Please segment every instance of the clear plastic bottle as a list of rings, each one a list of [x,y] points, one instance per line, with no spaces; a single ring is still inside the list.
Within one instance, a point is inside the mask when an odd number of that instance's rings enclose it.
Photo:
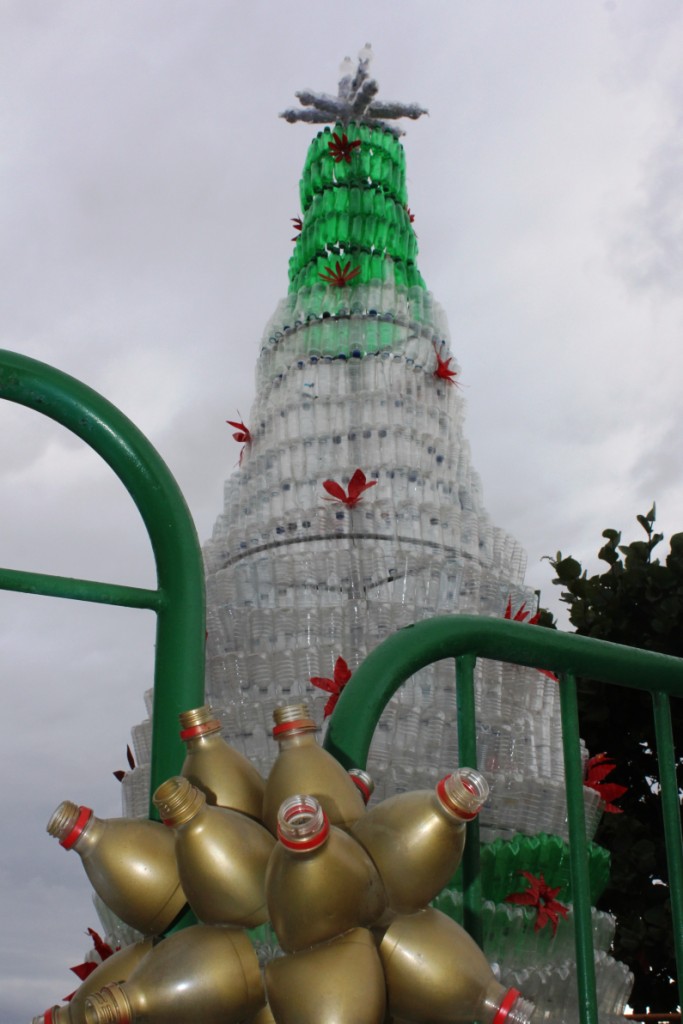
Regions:
[[[295,704],[275,709],[273,716],[276,724],[272,734],[279,744],[279,752],[266,782],[263,806],[263,823],[275,834],[277,830],[279,808],[284,800],[300,792],[310,792],[322,806],[331,824],[347,829],[366,812],[363,798],[350,776],[338,762],[316,742],[316,723],[310,718],[306,704]]]
[[[382,878],[390,908],[399,913],[412,913],[426,906],[450,880],[459,866],[465,843],[467,821],[475,818],[488,796],[488,785],[482,775],[474,769],[462,768],[440,780],[435,789],[401,793],[384,801],[373,808],[352,827],[351,833],[370,855]]]
[[[266,875],[266,896],[271,924],[285,952],[295,952],[329,940],[355,927],[368,926],[378,922],[385,910],[385,895],[378,873],[370,858],[360,845],[346,833],[331,825],[320,803],[311,795],[295,795],[283,802],[278,818],[278,842],[270,858]]]
[[[385,931],[378,948],[386,979],[389,1012],[397,1017],[412,1020],[427,1020],[432,1024],[468,1024],[475,1019],[482,1024],[530,1024],[535,1007],[514,988],[506,988],[497,981],[483,953],[470,937],[457,923],[431,907],[416,914],[397,916]]]
[[[165,825],[175,830],[175,850],[181,884],[191,908],[201,922],[209,924],[228,924],[250,928],[267,921],[265,897],[265,871],[274,843],[273,837],[262,825],[245,815],[227,808],[208,805],[204,793],[183,777],[174,777],[162,784],[154,793],[153,799]]]
[[[356,928],[337,938],[308,950],[275,959],[266,966],[265,977],[269,1001],[278,1024],[317,1024],[321,1021],[333,1021],[337,1024],[380,1024],[384,1020],[385,1004],[385,986],[382,968],[371,933],[364,928]]]
[[[257,956],[246,934],[239,930],[218,926],[195,925],[173,934],[156,945],[125,983],[112,983],[86,999],[85,1024],[186,1024],[189,1020],[210,1024],[236,1024],[255,1014],[264,1005],[265,997]]]
[[[256,769],[245,756],[231,747],[221,736],[221,724],[208,705],[199,708],[186,711],[179,716],[182,729],[180,735],[187,745],[187,753],[180,773],[206,794],[207,802],[245,813],[260,820],[263,799],[264,781]]]
[[[121,920],[145,935],[159,935],[170,926],[186,905],[176,866],[173,837],[160,823],[141,819],[98,819],[89,808],[64,800],[51,817],[47,826],[48,833],[57,838],[66,850],[72,849],[80,856],[87,875],[96,892],[104,902]]]

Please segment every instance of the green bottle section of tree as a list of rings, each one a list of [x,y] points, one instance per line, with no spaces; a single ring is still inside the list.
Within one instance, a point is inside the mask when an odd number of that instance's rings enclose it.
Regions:
[[[631,1004],[639,1012],[649,1008],[663,1012],[676,1009],[677,997],[672,980],[676,971],[660,803],[658,793],[658,772],[650,695],[630,690],[620,691],[581,681],[579,695],[582,735],[592,753],[606,751],[618,766],[614,779],[629,788],[618,802],[622,813],[605,815],[595,840],[612,851],[612,874],[599,906],[617,916],[615,956],[628,964],[636,979]],[[597,555],[608,567],[602,572],[590,576],[576,559],[558,553],[551,563],[556,573],[554,583],[564,588],[562,599],[569,606],[571,623],[580,634],[683,658],[683,532],[671,536],[668,553],[663,561],[652,554],[665,537],[654,530],[655,506],[647,514],[636,517],[647,538],[622,545],[620,532],[611,528],[603,531],[604,543]],[[672,716],[679,774],[683,763],[683,701],[672,700]]]
[[[372,281],[395,284],[398,288],[425,287],[417,267],[417,241],[407,204],[405,155],[402,145],[390,131],[363,124],[350,123],[326,128],[318,134],[309,147],[300,186],[303,223],[289,266],[290,292],[325,282],[341,287],[368,284]]]

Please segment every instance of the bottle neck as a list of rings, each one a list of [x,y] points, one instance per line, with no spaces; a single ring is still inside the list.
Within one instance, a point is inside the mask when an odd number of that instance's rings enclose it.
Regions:
[[[194,725],[184,729],[180,732],[180,737],[186,744],[188,750],[194,750],[202,746],[215,744],[221,740],[221,729],[220,722],[213,720],[208,722]]]
[[[132,1011],[130,1003],[122,987],[117,982],[106,986],[98,993],[94,993],[86,998],[84,1014],[86,1024],[132,1024]]]
[[[166,826],[177,828],[182,826],[194,819],[206,809],[206,795],[182,776],[175,776],[162,783],[153,794],[153,801],[159,812],[162,821]]]
[[[318,848],[326,842],[330,831],[329,821],[319,802],[311,795],[295,795],[285,800],[280,807],[278,814],[277,832],[279,841],[288,849],[297,853],[304,853]]]
[[[276,725],[272,731],[273,737],[277,742],[280,750],[296,746],[317,746],[316,731],[316,725],[309,719],[301,719]]]
[[[514,988],[504,989],[495,981],[496,995],[492,993],[493,983],[489,988],[482,1004],[488,1012],[487,1020],[490,1014],[491,1024],[531,1024],[532,1016],[535,1010],[534,1004],[523,998],[520,992]]]
[[[74,849],[80,854],[97,844],[103,832],[103,822],[95,816],[90,808],[77,805],[69,801],[63,801],[51,817],[47,826],[47,832],[57,838],[61,846],[67,850]]]
[[[364,804],[367,805],[374,791],[375,787],[374,783],[370,775],[362,769],[349,769],[348,774],[359,791],[362,797]]]
[[[464,823],[474,819],[478,814],[487,799],[489,792],[489,787],[483,775],[474,769],[462,768],[440,780],[436,787],[436,794],[441,805],[448,813]]]

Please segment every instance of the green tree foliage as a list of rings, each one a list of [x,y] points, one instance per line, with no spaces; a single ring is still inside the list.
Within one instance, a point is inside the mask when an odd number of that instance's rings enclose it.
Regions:
[[[636,979],[631,1004],[639,1012],[651,1008],[661,1012],[677,1009],[672,927],[661,814],[651,700],[648,693],[602,686],[583,679],[578,686],[582,735],[592,755],[605,751],[618,765],[612,779],[628,787],[628,792],[617,801],[623,813],[605,814],[595,840],[612,851],[612,876],[599,906],[617,916],[616,957],[629,965]],[[622,545],[620,532],[610,528],[603,531],[604,544],[597,555],[608,567],[590,577],[577,560],[559,553],[550,561],[556,573],[554,584],[564,587],[562,599],[569,606],[571,623],[579,634],[683,657],[683,533],[674,534],[669,541],[670,550],[663,563],[652,553],[664,538],[654,530],[655,506],[647,514],[636,517],[647,538]],[[683,700],[671,699],[679,778],[683,735]]]

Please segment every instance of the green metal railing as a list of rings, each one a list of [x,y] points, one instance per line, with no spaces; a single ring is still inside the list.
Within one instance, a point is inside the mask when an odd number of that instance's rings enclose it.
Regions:
[[[551,670],[559,675],[570,852],[570,873],[574,907],[574,921],[581,1024],[599,1024],[598,1018],[591,920],[590,895],[576,688],[576,676],[650,692],[652,697],[679,986],[683,979],[683,842],[669,697],[683,697],[683,660],[668,656],[510,621],[462,615],[435,618],[401,629],[375,648],[357,669],[344,690],[332,716],[324,746],[347,767],[365,767],[373,733],[386,704],[397,688],[419,669],[446,658],[455,658],[460,766],[477,767],[474,689],[474,670],[477,657]],[[471,823],[463,864],[465,924],[474,938],[481,942],[481,890],[479,878],[479,838],[477,821]]]
[[[162,459],[138,428],[118,409],[86,385],[48,365],[19,354],[0,350],[0,397],[32,409],[60,423],[82,439],[107,462],[129,492],[145,524],[155,557],[158,588],[149,589],[0,568],[0,589],[151,610],[157,615],[151,776],[152,790],[167,778],[179,772],[186,751],[179,737],[178,713],[204,703],[205,586],[201,552],[194,524],[179,487]]]

